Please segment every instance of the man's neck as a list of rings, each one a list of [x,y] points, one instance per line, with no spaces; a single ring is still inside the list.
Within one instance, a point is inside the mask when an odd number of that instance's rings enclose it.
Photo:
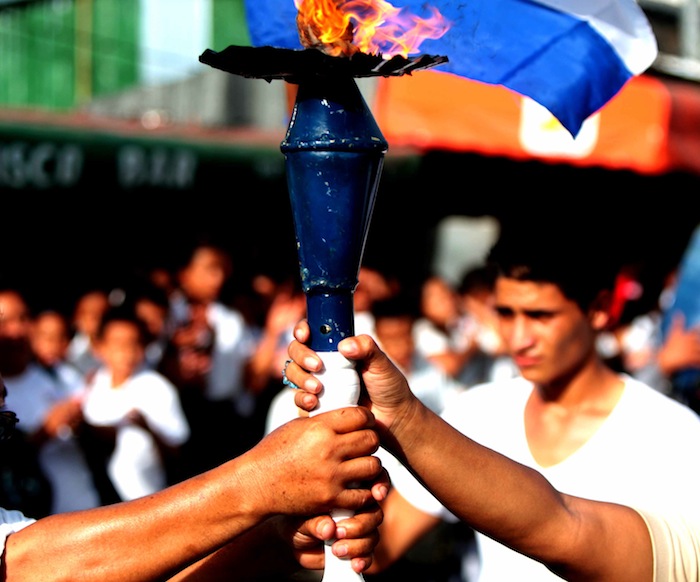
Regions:
[[[533,397],[539,398],[544,406],[550,404],[574,410],[584,408],[605,408],[612,410],[618,399],[623,384],[620,376],[607,366],[598,358],[593,358],[569,377],[562,377],[550,383],[542,384],[536,384]]]
[[[590,366],[565,383],[534,387],[526,406],[524,420],[528,444],[534,459],[544,468],[562,462],[585,444],[607,419],[618,403],[624,389],[624,382],[621,377],[600,362]]]

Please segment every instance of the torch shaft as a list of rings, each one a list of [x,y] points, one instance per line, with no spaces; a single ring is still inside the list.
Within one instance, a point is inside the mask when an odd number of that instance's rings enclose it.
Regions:
[[[318,352],[324,364],[323,370],[316,375],[328,389],[324,389],[319,398],[319,406],[310,414],[313,415],[335,409],[357,405],[360,393],[360,380],[355,368],[354,363],[347,359],[343,355],[337,352]],[[332,552],[331,547],[334,540],[329,540],[325,546],[325,564],[323,582],[360,582],[364,580],[363,576],[353,571],[349,561],[337,558]],[[331,512],[331,517],[337,522],[351,517],[355,514],[350,510],[336,509]]]
[[[296,100],[286,137],[280,146],[286,158],[287,178],[294,221],[302,287],[307,299],[307,317],[311,332],[310,345],[324,361],[324,370],[318,375],[324,386],[316,413],[357,404],[360,392],[360,380],[353,364],[337,351],[339,341],[354,334],[353,298],[387,144],[352,77],[317,78],[312,76],[299,83]],[[338,558],[331,553],[331,544],[326,544],[324,582],[357,582],[365,579],[352,570],[350,561]],[[334,511],[330,514],[337,520],[350,517],[352,513]]]

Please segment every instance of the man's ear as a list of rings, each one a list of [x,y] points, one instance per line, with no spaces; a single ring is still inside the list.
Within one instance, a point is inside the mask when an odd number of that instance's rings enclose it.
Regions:
[[[593,328],[597,331],[603,331],[607,329],[611,329],[617,323],[611,315],[612,297],[612,291],[604,290],[599,292],[597,296],[592,303],[589,309],[589,319]]]

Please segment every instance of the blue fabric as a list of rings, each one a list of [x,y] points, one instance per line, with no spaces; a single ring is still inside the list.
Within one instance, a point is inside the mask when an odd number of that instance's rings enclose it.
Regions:
[[[501,85],[533,99],[548,109],[573,135],[577,134],[584,120],[608,102],[634,74],[625,63],[618,50],[587,21],[539,2],[524,0],[434,0],[429,3],[451,22],[451,27],[441,39],[423,41],[419,53],[447,56],[450,61],[433,69],[490,84]],[[293,0],[246,0],[247,17],[253,46],[270,46],[286,48],[301,48],[295,21],[297,11]],[[397,7],[403,7],[412,14],[428,17],[424,0],[395,0],[390,3]],[[626,35],[630,29],[637,30],[637,23],[620,22],[620,28]],[[618,13],[613,9],[611,18],[618,18]],[[640,9],[638,20],[646,20]],[[618,2],[634,2],[634,0],[614,0]],[[619,18],[629,18],[628,13]]]

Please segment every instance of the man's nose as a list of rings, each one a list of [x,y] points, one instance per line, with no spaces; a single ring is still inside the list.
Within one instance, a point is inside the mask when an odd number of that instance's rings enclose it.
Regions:
[[[520,351],[531,346],[533,341],[532,329],[526,317],[515,317],[511,332],[510,340],[512,351]]]

